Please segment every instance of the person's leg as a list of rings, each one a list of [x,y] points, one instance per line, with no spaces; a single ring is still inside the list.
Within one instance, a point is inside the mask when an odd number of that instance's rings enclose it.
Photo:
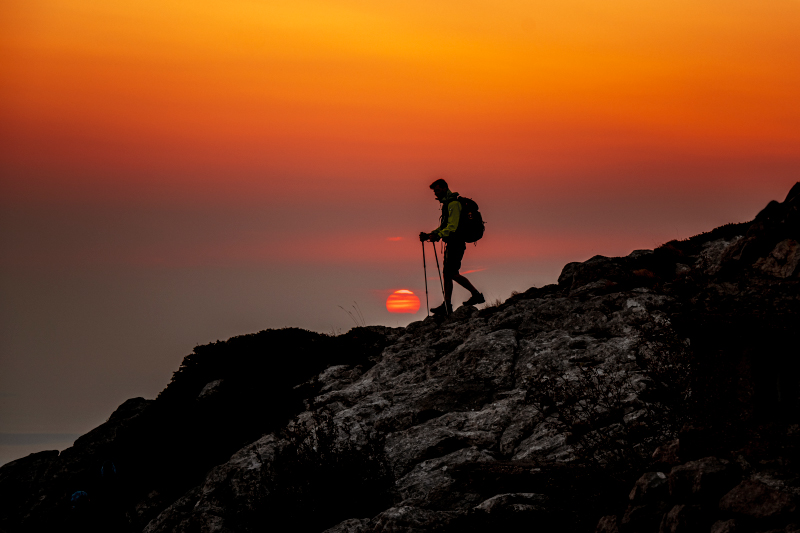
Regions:
[[[448,248],[452,247],[452,254],[450,264],[454,267],[449,272],[449,277],[454,281],[469,291],[471,295],[469,299],[462,303],[465,305],[475,305],[486,302],[484,297],[467,278],[459,273],[459,271],[466,247],[466,243],[460,242],[458,243],[451,243]]]
[[[461,263],[466,249],[466,243],[462,242],[452,242],[447,245],[448,264],[449,268],[446,272],[449,278],[457,283],[469,291],[471,295],[470,301],[483,300],[478,291],[467,278],[459,273],[461,267]]]
[[[445,246],[442,266],[444,297],[444,302],[440,308],[435,308],[432,312],[437,313],[443,312],[449,314],[452,310],[453,273],[457,274],[460,267],[460,263],[463,252],[458,253],[458,246],[452,247],[449,243]]]
[[[449,307],[450,305],[451,307],[453,284],[453,279],[449,275],[445,274],[444,277],[444,290],[445,294],[444,295],[445,301]]]
[[[448,314],[452,312],[452,306],[451,301],[452,295],[453,283],[452,278],[445,273],[443,277],[444,295],[445,300],[442,305],[431,309],[431,312],[435,314]]]
[[[446,244],[444,251],[443,264],[444,293],[445,304],[449,313],[452,309],[453,274],[453,272],[457,273],[460,266],[460,258],[457,253],[453,255],[453,248],[450,244]]]
[[[452,281],[454,281],[466,289],[470,291],[471,295],[479,294],[479,292],[474,286],[467,278],[460,274],[455,274],[450,281],[450,292],[452,292]],[[445,289],[447,292],[447,286],[445,283]]]
[[[448,304],[451,304],[452,295],[453,281],[470,291],[472,297],[468,301],[480,303],[484,300],[481,295],[468,279],[459,273],[466,246],[464,242],[455,241],[448,243],[445,250],[444,271],[445,297]]]

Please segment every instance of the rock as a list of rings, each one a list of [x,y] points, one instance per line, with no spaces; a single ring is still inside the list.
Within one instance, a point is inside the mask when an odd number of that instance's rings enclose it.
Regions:
[[[455,513],[433,511],[407,506],[391,507],[377,516],[371,522],[372,527],[371,531],[375,533],[423,533],[443,531],[455,518]]]
[[[673,507],[664,517],[660,525],[659,533],[692,533],[700,531],[707,530],[709,521],[706,515],[700,507],[695,505],[684,505],[680,504]]]
[[[561,272],[557,281],[558,285],[563,286],[567,288],[571,288],[573,283],[573,279],[575,274],[581,267],[582,263],[578,262],[570,262],[563,267]]]
[[[484,462],[490,462],[494,460],[490,455],[476,448],[470,448],[456,451],[445,456],[421,462],[395,483],[397,494],[402,500],[402,505],[414,507],[438,510],[459,511],[467,511],[480,502],[482,498],[477,494],[460,492],[456,487],[452,474],[455,467],[466,463],[473,464]]]
[[[573,290],[584,286],[590,283],[605,280],[612,283],[617,283],[628,280],[632,274],[625,269],[623,260],[597,255],[575,267],[571,287]]]
[[[657,531],[664,515],[669,510],[669,506],[664,502],[658,502],[654,503],[641,505],[630,505],[620,520],[620,525],[619,529],[621,533],[634,533],[642,531]]]
[[[454,321],[468,319],[475,316],[479,313],[477,309],[473,306],[462,305],[455,309],[452,315],[449,319]]]
[[[667,443],[656,448],[652,456],[653,461],[657,464],[660,464],[666,466],[675,466],[681,463],[678,453],[679,453],[679,440],[675,439]]]
[[[415,426],[407,430],[390,435],[387,440],[386,452],[392,464],[396,476],[402,476],[415,465],[432,458],[437,458],[458,450],[475,446],[479,446],[485,449],[493,447],[495,443],[495,438],[492,433],[476,431],[471,432],[455,431],[449,428],[426,424],[421,426]]]
[[[558,280],[558,285],[570,289],[572,295],[578,295],[590,292],[596,292],[605,294],[616,291],[636,287],[651,286],[659,280],[658,276],[652,269],[656,267],[657,261],[652,250],[635,250],[625,258],[611,258],[598,255],[582,263],[573,262],[568,264],[563,268]]]
[[[695,461],[691,461],[673,468],[669,475],[669,491],[671,496],[678,501],[696,501],[709,500],[719,497],[731,488],[738,480],[738,472],[735,467],[726,461],[713,457],[708,457]]]
[[[736,521],[732,519],[728,520],[719,520],[714,523],[711,528],[710,533],[735,533],[737,530]]]
[[[787,278],[792,276],[798,272],[798,265],[800,265],[800,245],[795,239],[787,239],[778,243],[766,258],[759,259],[753,266],[766,274],[779,278]]]
[[[353,367],[349,365],[334,365],[325,370],[316,378],[319,385],[319,393],[325,393],[334,390],[340,389],[354,382],[363,372],[363,368],[359,367]]]
[[[528,493],[512,493],[508,494],[500,494],[486,500],[474,508],[475,511],[491,514],[502,513],[526,513],[547,511],[545,506],[548,502],[548,497],[542,494]]]
[[[732,250],[736,250],[742,239],[741,235],[730,240],[723,239],[719,239],[705,244],[694,267],[701,271],[707,275],[713,275],[719,273],[724,263],[728,260]]]
[[[154,401],[138,397],[126,400],[111,415],[107,421],[79,438],[67,450],[41,452],[7,464],[0,467],[0,497],[4,503],[0,508],[0,524],[28,523],[28,528],[8,527],[12,531],[17,529],[48,530],[58,526],[68,510],[68,500],[65,494],[72,494],[76,489],[98,493],[100,464],[113,455],[119,437],[131,431]],[[124,520],[120,510],[114,520]]]
[[[567,436],[563,431],[560,426],[553,421],[545,421],[536,427],[535,431],[517,447],[517,450],[513,457],[514,460],[526,460],[536,456],[542,455],[548,457],[555,455],[566,447]]]
[[[601,518],[598,523],[595,529],[595,533],[619,533],[618,519],[616,515],[609,515]]]
[[[22,458],[7,463],[0,467],[0,486],[4,486],[6,480],[26,484],[35,482],[36,478],[48,468],[59,455],[59,450],[48,450],[29,454]]]
[[[611,292],[615,292],[615,290],[621,290],[619,283],[604,278],[600,278],[602,279],[590,281],[585,283],[581,283],[575,288],[571,290],[570,294],[579,297],[588,297],[594,294],[602,294]]]
[[[57,467],[58,463],[59,451],[55,450],[49,450],[30,454],[25,457],[7,463],[0,468],[0,499],[3,503],[0,507],[0,519],[7,523],[24,517],[16,515],[17,513],[31,507],[30,501],[32,497],[36,499],[47,498],[47,494],[42,494],[41,481],[46,476],[48,472]]]
[[[286,444],[271,435],[267,435],[239,451],[226,463],[211,470],[202,484],[189,492],[148,524],[142,533],[166,533],[176,531],[190,531],[197,527],[208,528],[213,531],[228,531],[239,518],[258,512],[269,494],[268,486],[271,473],[271,464],[280,448]]]
[[[669,485],[667,475],[662,472],[647,472],[640,477],[636,482],[634,487],[629,494],[629,499],[634,503],[640,504],[653,502],[666,499],[669,495]]]
[[[167,507],[171,505],[175,500],[163,494],[157,490],[151,490],[145,497],[141,499],[133,506],[133,510],[128,512],[129,519],[137,529],[143,529]]]
[[[324,531],[323,533],[367,533],[370,529],[370,524],[371,520],[367,518],[362,519],[348,519]]]
[[[149,522],[143,530],[143,533],[153,533],[158,531],[171,532],[181,532],[191,530],[193,524],[198,524],[202,522],[193,513],[194,507],[200,497],[201,491],[201,487],[195,487],[177,500],[155,518]]]
[[[765,519],[774,519],[788,516],[796,511],[796,499],[790,494],[772,489],[763,483],[757,481],[745,480],[723,496],[719,503],[719,508],[724,512],[740,517],[760,520]]]
[[[210,382],[205,385],[199,394],[197,398],[199,400],[203,400],[208,398],[218,393],[221,386],[223,380],[219,379]]]
[[[551,511],[551,504],[548,497],[534,493],[507,493],[496,495],[473,508],[461,524],[456,524],[456,531],[506,531],[511,532],[535,530],[550,530],[558,521]]]

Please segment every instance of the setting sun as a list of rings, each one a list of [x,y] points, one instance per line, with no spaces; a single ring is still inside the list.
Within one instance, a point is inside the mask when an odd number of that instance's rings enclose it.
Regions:
[[[412,291],[404,289],[393,292],[388,298],[386,302],[386,308],[391,313],[408,313],[412,314],[417,312],[420,307],[420,300]]]

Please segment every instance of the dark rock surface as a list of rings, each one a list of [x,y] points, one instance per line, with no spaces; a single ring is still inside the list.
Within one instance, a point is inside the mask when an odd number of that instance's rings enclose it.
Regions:
[[[616,258],[598,256],[565,266],[557,285],[531,289],[482,310],[463,306],[448,318],[427,318],[403,328],[367,327],[334,337],[293,329],[271,330],[197,347],[156,400],[129,399],[104,423],[63,452],[35,454],[0,467],[0,528],[8,532],[58,530],[246,533],[290,526],[295,531],[361,532],[580,531],[787,531],[799,522],[795,505],[800,491],[798,391],[800,308],[800,184],[781,202],[772,202],[751,222],[724,226],[698,236]],[[70,508],[69,495],[82,489],[94,497],[86,513]],[[117,474],[100,476],[99,467],[112,460]]]
[[[726,461],[713,457],[707,457],[696,461],[691,461],[673,468],[668,476],[670,496],[675,499],[688,501],[692,500],[697,501],[717,499],[737,483],[739,476],[735,468]]]
[[[793,494],[769,488],[765,483],[753,480],[745,480],[725,495],[719,502],[720,510],[740,518],[761,519],[769,519],[792,515],[796,510],[796,499]]]

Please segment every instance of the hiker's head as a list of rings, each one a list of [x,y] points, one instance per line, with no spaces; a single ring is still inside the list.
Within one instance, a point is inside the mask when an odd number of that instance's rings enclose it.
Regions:
[[[440,199],[444,197],[448,190],[448,185],[445,180],[440,178],[433,182],[430,187],[434,192],[436,197]]]

